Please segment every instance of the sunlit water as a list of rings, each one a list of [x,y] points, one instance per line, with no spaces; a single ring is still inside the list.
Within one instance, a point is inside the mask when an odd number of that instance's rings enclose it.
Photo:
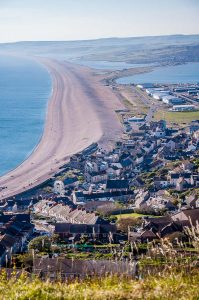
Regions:
[[[121,78],[117,80],[118,83],[125,84],[136,83],[134,84],[150,82],[151,83],[195,83],[199,82],[199,63],[187,63],[187,64],[172,66],[163,67],[159,67],[155,68],[152,72],[139,74],[139,75],[130,76]]]
[[[1,56],[0,57],[0,175],[4,174],[17,166],[26,159],[37,145],[42,135],[44,126],[45,119],[48,100],[50,96],[52,87],[49,73],[43,66],[31,59],[12,56]]]

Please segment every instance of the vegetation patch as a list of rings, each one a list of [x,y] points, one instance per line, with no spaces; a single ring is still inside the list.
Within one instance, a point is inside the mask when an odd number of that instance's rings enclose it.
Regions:
[[[127,278],[110,276],[103,278],[86,279],[82,281],[76,281],[68,283],[60,282],[41,281],[39,278],[32,279],[28,278],[24,273],[17,279],[14,273],[11,278],[7,281],[6,273],[2,273],[0,283],[0,300],[31,299],[45,300],[64,299],[76,300],[85,299],[110,299],[157,299],[168,300],[185,299],[187,300],[198,299],[199,295],[198,285],[199,279],[199,270],[191,271],[188,273],[182,272],[178,273],[172,272],[160,273],[159,275],[149,276],[142,280],[138,280]]]
[[[135,218],[150,217],[156,217],[158,216],[144,214],[136,213],[124,213],[126,214],[122,214],[114,215],[114,217],[116,217],[117,219],[126,218]]]
[[[159,120],[163,119],[167,121],[167,122],[174,123],[179,123],[177,124],[186,123],[190,123],[191,121],[199,119],[199,111],[187,112],[171,112],[160,110],[155,113],[154,118],[155,120]]]

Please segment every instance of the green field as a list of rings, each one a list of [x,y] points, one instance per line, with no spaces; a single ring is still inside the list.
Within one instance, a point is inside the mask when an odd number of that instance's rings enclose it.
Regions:
[[[199,119],[199,111],[187,112],[173,112],[163,111],[159,111],[155,113],[154,118],[154,119],[159,120],[163,119],[167,121],[168,122],[181,124],[182,123],[190,123],[191,121]]]
[[[112,215],[118,219],[125,218],[139,218],[147,216],[150,217],[158,217],[156,216],[143,214],[135,213],[125,213],[127,214],[122,214]]]

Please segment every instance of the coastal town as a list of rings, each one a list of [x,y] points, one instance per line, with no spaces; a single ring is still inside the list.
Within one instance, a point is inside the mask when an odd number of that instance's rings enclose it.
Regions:
[[[115,143],[111,150],[104,149],[95,143],[78,153],[71,156],[69,162],[60,167],[58,172],[39,186],[20,194],[2,201],[0,208],[1,213],[0,220],[1,227],[0,238],[0,265],[12,268],[15,263],[19,269],[23,267],[44,278],[49,274],[52,278],[56,278],[56,271],[61,270],[64,276],[84,277],[85,267],[89,274],[100,274],[105,272],[136,274],[137,270],[137,261],[142,253],[147,253],[148,245],[154,241],[163,239],[185,241],[189,239],[187,232],[192,226],[198,226],[199,218],[199,120],[193,120],[189,123],[179,124],[175,122],[168,124],[166,120],[154,120],[155,109],[160,108],[160,103],[174,114],[178,111],[193,111],[198,109],[198,85],[186,87],[159,87],[149,84],[136,86],[137,91],[142,93],[147,100],[152,102],[154,111],[149,110],[147,114],[141,113],[137,116],[128,108],[116,112],[122,124],[123,130],[122,138]],[[120,261],[116,268],[114,264],[116,253],[121,252],[127,245],[132,250],[125,250],[125,255]],[[33,258],[27,260],[27,254]],[[134,261],[133,268],[130,262]]]
[[[43,1],[7,0],[0,3],[0,300],[199,300],[199,24],[198,19],[199,1],[115,0],[55,0]]]

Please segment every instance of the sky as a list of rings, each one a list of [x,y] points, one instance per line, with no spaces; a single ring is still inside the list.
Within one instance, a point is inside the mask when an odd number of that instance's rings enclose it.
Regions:
[[[199,0],[0,0],[0,42],[30,41],[53,40],[74,40],[93,39],[107,37],[121,37],[178,34],[199,34]]]

